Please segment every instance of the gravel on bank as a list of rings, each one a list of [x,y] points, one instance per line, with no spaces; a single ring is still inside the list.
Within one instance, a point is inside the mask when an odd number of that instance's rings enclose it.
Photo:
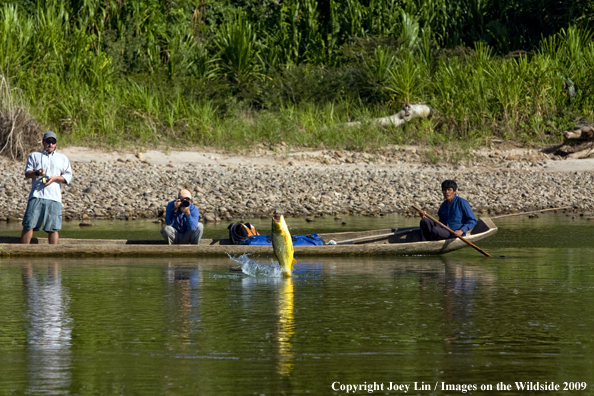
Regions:
[[[153,164],[139,156],[133,159],[105,161],[72,161],[74,176],[71,185],[63,186],[64,220],[158,218],[163,216],[165,206],[183,188],[192,191],[195,203],[205,221],[213,221],[270,216],[278,212],[290,216],[311,216],[350,214],[369,216],[379,216],[392,213],[411,214],[410,205],[415,204],[435,213],[443,199],[440,192],[440,183],[445,179],[455,179],[459,186],[458,194],[468,200],[479,215],[521,212],[571,205],[579,212],[594,210],[594,198],[591,193],[594,182],[594,172],[545,172],[547,158],[540,155],[516,156],[487,155],[457,166],[427,163],[414,152],[404,152],[398,157],[379,154],[377,159],[371,156],[328,151],[314,158],[301,157],[302,161],[262,161],[244,165],[230,164]],[[24,163],[0,159],[3,177],[0,183],[0,221],[20,221],[24,213],[31,182],[24,179]]]

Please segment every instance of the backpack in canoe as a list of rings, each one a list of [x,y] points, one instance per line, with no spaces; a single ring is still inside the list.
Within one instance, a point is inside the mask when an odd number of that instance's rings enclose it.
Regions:
[[[229,232],[229,239],[236,245],[245,244],[246,239],[253,236],[258,236],[260,235],[254,226],[249,223],[236,222],[232,223],[228,226]]]

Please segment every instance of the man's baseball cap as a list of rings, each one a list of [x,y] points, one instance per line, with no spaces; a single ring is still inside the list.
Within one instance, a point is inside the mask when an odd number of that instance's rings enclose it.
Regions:
[[[46,140],[48,138],[54,138],[57,142],[57,137],[55,133],[51,131],[47,131],[43,136],[43,140]]]

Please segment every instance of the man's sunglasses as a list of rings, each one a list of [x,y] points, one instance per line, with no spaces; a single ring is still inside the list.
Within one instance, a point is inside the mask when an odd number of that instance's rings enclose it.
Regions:
[[[47,144],[51,144],[54,145],[58,142],[54,139],[45,139],[45,141]]]

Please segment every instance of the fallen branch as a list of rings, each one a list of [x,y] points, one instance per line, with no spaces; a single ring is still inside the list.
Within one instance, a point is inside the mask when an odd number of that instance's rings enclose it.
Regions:
[[[419,104],[413,105],[405,103],[402,110],[391,116],[373,119],[371,121],[372,124],[382,126],[387,126],[391,125],[398,127],[415,118],[427,118],[433,114],[434,114],[435,110],[426,105]],[[361,122],[350,122],[343,125],[348,126],[360,126]]]
[[[590,143],[589,147],[585,149],[578,151],[572,153],[567,156],[567,158],[572,159],[578,159],[587,158],[594,154],[594,148],[592,143]]]
[[[573,142],[564,145],[556,149],[555,154],[570,159],[580,159],[592,157],[594,156],[594,126],[589,124],[577,125],[572,131],[563,131],[564,138],[573,140]]]
[[[594,138],[594,128],[591,126],[585,125],[581,125],[576,127],[573,131],[565,131],[564,134],[565,138],[568,139],[591,140],[590,139]]]

